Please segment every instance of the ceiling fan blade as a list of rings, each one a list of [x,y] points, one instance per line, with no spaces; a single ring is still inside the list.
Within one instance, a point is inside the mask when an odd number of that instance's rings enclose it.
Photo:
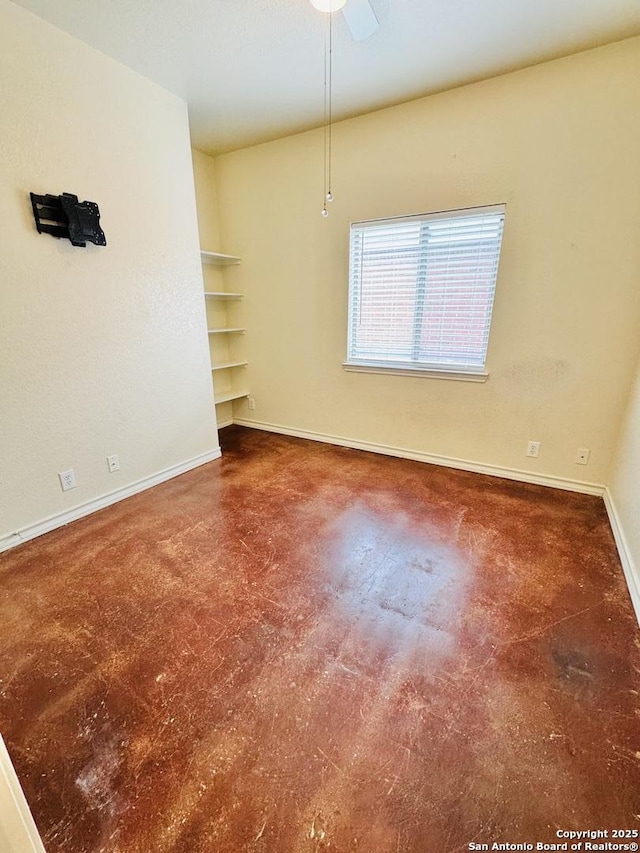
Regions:
[[[378,28],[379,24],[375,14],[368,0],[347,0],[346,5],[341,10],[353,37],[358,42],[371,36]]]

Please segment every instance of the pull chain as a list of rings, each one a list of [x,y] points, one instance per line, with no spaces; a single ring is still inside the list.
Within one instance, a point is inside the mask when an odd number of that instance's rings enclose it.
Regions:
[[[323,191],[324,195],[322,213],[322,217],[328,217],[327,203],[333,202],[332,185],[332,13],[328,12],[327,31],[325,37],[324,86],[324,182]]]

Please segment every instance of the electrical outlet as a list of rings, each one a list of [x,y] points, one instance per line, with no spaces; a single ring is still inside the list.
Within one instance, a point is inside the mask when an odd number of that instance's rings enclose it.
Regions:
[[[255,398],[251,396],[248,396],[248,409],[252,411],[254,411],[256,407],[256,405]]]
[[[120,465],[118,455],[110,455],[106,457],[109,471],[111,473],[118,471],[120,469]]]
[[[73,469],[69,469],[58,474],[60,481],[63,492],[77,487],[77,483]]]
[[[538,458],[540,453],[541,443],[537,441],[530,441],[527,443],[526,456],[536,458]]]
[[[578,464],[587,465],[589,461],[590,454],[590,450],[582,448],[577,450],[575,459],[575,463]]]

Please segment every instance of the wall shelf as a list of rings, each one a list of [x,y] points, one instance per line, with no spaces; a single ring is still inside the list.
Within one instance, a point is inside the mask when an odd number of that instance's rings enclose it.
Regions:
[[[212,298],[225,300],[238,299],[238,300],[243,298],[243,294],[235,292],[217,291],[219,292],[205,291],[205,297],[210,297]]]
[[[216,396],[215,401],[216,405],[219,404],[232,401],[238,399],[244,398],[249,396],[249,391],[230,391]]]
[[[200,254],[202,263],[218,266],[226,266],[240,264],[241,262],[241,258],[235,256],[219,253],[207,251],[201,251]]]
[[[229,369],[239,367],[243,367],[248,365],[247,361],[230,361],[226,362],[222,362],[211,366],[211,370],[213,371]]]
[[[241,380],[238,369],[247,367],[248,363],[244,358],[241,339],[246,329],[230,324],[239,321],[235,313],[238,308],[230,303],[242,301],[243,297],[241,292],[226,289],[227,268],[242,263],[239,257],[216,252],[201,251],[201,262],[210,268],[203,271],[205,286],[204,294],[209,328],[208,333],[210,342],[211,370],[214,388],[214,402],[216,406],[226,404],[230,406],[235,401],[248,397],[250,392],[245,388],[238,389]],[[232,421],[233,415],[225,411],[217,416]]]

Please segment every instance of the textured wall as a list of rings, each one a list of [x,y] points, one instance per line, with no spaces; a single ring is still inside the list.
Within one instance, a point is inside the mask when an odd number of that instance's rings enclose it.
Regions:
[[[5,0],[0,0],[0,220],[0,385],[2,396],[0,415],[0,536],[215,449],[218,445],[208,363],[191,158],[185,105],[178,99],[115,62]],[[99,202],[108,247],[73,248],[68,241],[36,234],[27,193],[68,192]],[[62,493],[56,472],[74,467],[79,488]],[[105,455],[118,453],[122,470],[109,475]]]
[[[334,127],[334,200],[328,220],[322,220],[322,132],[315,131],[216,158],[222,237],[243,259],[237,286],[246,292],[247,344],[255,411],[244,415],[258,421],[596,484],[605,482],[639,347],[640,293],[638,288],[640,199],[637,188],[640,177],[640,40],[634,39],[341,123]],[[340,365],[346,353],[347,274],[349,221],[497,203],[507,202],[503,250],[488,357],[489,382],[480,385],[444,380],[345,373]],[[543,442],[539,460],[525,457],[527,439]],[[577,448],[592,450],[588,467],[574,464]]]

